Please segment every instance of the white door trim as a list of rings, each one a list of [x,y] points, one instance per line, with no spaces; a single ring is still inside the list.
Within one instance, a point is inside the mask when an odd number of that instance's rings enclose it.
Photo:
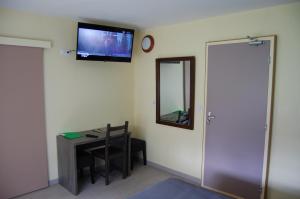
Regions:
[[[51,42],[49,41],[37,40],[21,38],[8,37],[0,36],[0,45],[8,45],[21,46],[32,47],[47,48],[51,48]]]
[[[268,174],[269,156],[270,143],[270,139],[272,123],[272,116],[273,96],[275,68],[276,50],[276,43],[277,39],[276,35],[269,35],[271,36],[266,36],[254,37],[260,40],[266,40],[270,41],[270,51],[269,74],[268,90],[267,109],[267,115],[266,122],[267,122],[265,138],[264,155],[263,165],[262,182],[262,190],[261,199],[264,199],[266,195],[266,190]],[[205,86],[204,107],[203,128],[202,151],[202,164],[201,181],[201,185],[206,188],[235,198],[241,199],[241,197],[228,193],[205,186],[203,181],[204,179],[204,174],[205,152],[205,146],[206,124],[206,117],[207,113],[206,107],[207,103],[207,84],[208,76],[207,78],[208,64],[208,46],[214,45],[227,44],[240,43],[249,42],[249,38],[242,38],[240,39],[232,39],[228,40],[216,41],[206,42],[205,51]]]

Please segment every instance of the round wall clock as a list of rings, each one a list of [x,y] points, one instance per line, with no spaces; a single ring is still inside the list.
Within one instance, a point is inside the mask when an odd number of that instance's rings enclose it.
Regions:
[[[147,53],[151,51],[153,49],[154,45],[154,38],[150,35],[146,35],[143,39],[141,44],[142,48],[143,51]]]

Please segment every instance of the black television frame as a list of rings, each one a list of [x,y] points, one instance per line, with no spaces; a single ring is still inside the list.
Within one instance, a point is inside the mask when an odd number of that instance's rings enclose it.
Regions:
[[[93,24],[78,22],[77,31],[77,35],[76,54],[76,60],[98,61],[111,62],[131,62],[132,56],[133,47],[134,35],[134,30],[125,28],[116,27],[101,25]],[[91,55],[87,57],[83,57],[79,55],[78,54],[78,38],[79,28],[91,29],[98,30],[108,31],[115,32],[122,32],[124,31],[132,33],[133,36],[131,46],[132,46],[131,50],[131,54],[130,58],[124,57],[104,56],[99,56]]]

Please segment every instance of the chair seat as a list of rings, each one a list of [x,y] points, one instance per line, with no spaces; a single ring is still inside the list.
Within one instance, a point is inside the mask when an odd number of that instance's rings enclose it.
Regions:
[[[123,155],[123,153],[122,149],[115,147],[111,147],[113,146],[109,147],[109,159],[112,159],[117,158]],[[92,150],[92,154],[96,157],[103,159],[105,159],[105,148],[99,148],[101,149],[97,149],[93,151]]]
[[[143,150],[146,144],[147,143],[143,140],[142,140],[135,138],[131,138],[131,152],[137,152]]]

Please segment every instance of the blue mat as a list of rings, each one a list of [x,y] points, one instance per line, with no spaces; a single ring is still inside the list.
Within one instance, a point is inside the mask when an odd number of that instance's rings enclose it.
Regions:
[[[136,194],[128,199],[230,199],[230,198],[219,194],[187,183],[178,179],[171,178],[166,180],[165,180],[156,184],[151,187],[148,188],[142,192]]]

